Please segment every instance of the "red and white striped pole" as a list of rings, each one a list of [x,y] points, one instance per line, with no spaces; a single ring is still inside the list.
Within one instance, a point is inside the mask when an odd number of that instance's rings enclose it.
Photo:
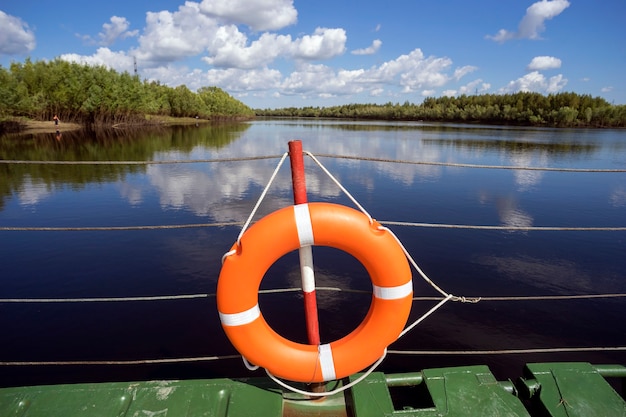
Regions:
[[[312,250],[312,246],[304,246],[299,249],[302,285],[304,300],[306,325],[309,344],[320,346],[320,341],[319,328],[314,276]],[[302,144],[300,140],[288,141],[294,198],[294,205],[307,204],[306,186],[302,148]]]

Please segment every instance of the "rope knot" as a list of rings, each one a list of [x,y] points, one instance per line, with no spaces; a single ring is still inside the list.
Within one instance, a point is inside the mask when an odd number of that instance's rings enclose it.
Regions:
[[[472,297],[458,296],[454,296],[455,295],[451,296],[451,301],[456,301],[464,303],[473,303],[473,304],[477,303],[481,301],[481,297]]]

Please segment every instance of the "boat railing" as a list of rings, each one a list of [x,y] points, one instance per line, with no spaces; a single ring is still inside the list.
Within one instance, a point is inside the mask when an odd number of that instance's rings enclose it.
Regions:
[[[545,226],[479,225],[406,222],[390,220],[380,220],[382,226],[427,228],[482,230],[520,232],[626,232],[626,226],[602,226],[580,227]],[[443,162],[398,160],[342,155],[320,154],[314,155],[306,153],[319,163],[318,157],[401,164],[425,165],[461,168],[544,171],[579,173],[626,173],[625,169],[532,167],[524,166],[481,165]],[[427,297],[423,296],[412,297],[414,302],[431,301],[442,303],[449,300],[468,303],[531,301],[560,301],[569,300],[626,298],[626,293],[600,293],[559,295],[507,296],[488,296],[474,295],[456,296],[440,291],[442,296]],[[582,346],[580,347],[560,347],[517,349],[481,350],[388,350],[388,354],[405,355],[491,355],[612,351],[626,351],[626,346]],[[0,226],[0,232],[32,231],[39,232],[72,232],[93,231],[104,232],[196,228],[207,228],[233,226],[245,226],[245,222],[224,222],[159,225],[72,227],[28,227]],[[215,297],[214,293],[199,293],[197,294],[176,294],[152,296],[115,297],[59,298],[0,298],[0,303],[108,303],[189,300]],[[0,160],[0,164],[87,165],[152,165],[206,163],[239,162],[284,158],[285,154],[231,158],[179,160],[127,161],[52,161]],[[0,361],[0,366],[59,365],[127,365],[211,361],[231,359],[239,355],[135,360],[105,361]],[[319,292],[341,292],[371,295],[369,291],[320,286],[315,289]],[[281,293],[301,291],[301,288],[279,288],[268,290],[261,290],[260,293]],[[611,370],[607,368],[606,373],[611,374]]]

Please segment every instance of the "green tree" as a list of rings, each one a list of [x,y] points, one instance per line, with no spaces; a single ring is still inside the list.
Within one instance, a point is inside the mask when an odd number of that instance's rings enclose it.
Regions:
[[[56,59],[52,61],[33,61],[27,59],[22,63],[13,62],[8,70],[0,67],[0,116],[25,116],[37,119],[50,120],[55,113],[63,120],[97,124],[107,124],[145,120],[145,115],[165,115],[208,118],[214,115],[221,117],[250,117],[255,114],[250,108],[216,87],[206,87],[202,92],[210,92],[211,100],[205,100],[204,93],[194,93],[184,85],[173,88],[162,85],[157,82],[142,82],[137,76],[133,76],[126,72],[120,73],[103,66],[88,66]],[[207,101],[212,105],[209,111]]]

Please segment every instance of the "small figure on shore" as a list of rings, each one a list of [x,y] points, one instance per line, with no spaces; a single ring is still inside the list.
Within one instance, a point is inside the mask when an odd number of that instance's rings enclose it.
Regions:
[[[58,126],[59,122],[59,119],[57,115],[55,114],[53,118],[55,125],[56,126]]]

